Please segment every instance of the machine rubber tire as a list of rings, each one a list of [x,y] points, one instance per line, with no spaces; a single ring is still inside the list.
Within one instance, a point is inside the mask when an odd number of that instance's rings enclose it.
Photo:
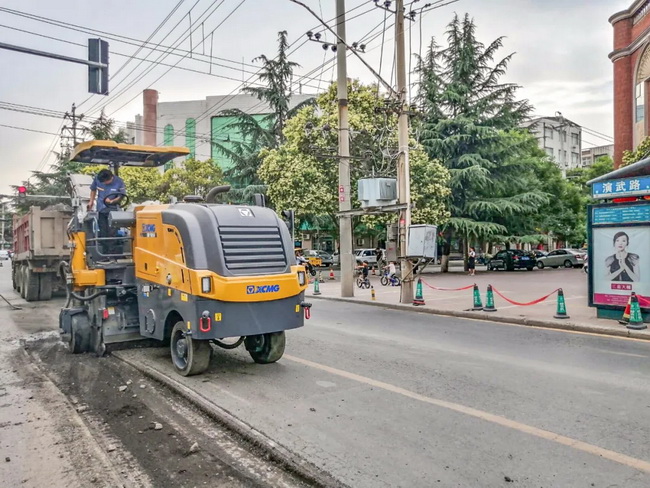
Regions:
[[[45,273],[40,275],[39,282],[39,288],[38,299],[42,301],[46,301],[51,299],[52,295],[53,285],[53,275],[50,273]]]
[[[573,265],[570,260],[565,260],[564,263],[564,267],[567,268],[572,268],[573,266]]]
[[[280,359],[284,353],[286,342],[285,331],[270,333],[246,337],[245,342],[246,347],[253,360],[257,363],[264,364],[274,363]],[[257,342],[261,339],[263,342],[261,346]]]
[[[193,340],[191,336],[185,336],[186,327],[184,321],[180,321],[175,324],[171,335],[170,350],[173,364],[177,372],[183,376],[189,376],[202,373],[208,368],[212,353],[212,349],[208,340]]]
[[[538,269],[544,269],[544,267],[545,267],[543,262],[537,262],[537,265]]]
[[[84,353],[90,351],[91,335],[90,326],[88,317],[84,312],[71,317],[71,331],[69,343],[70,351],[74,354]]]
[[[40,283],[39,275],[30,270],[27,266],[24,274],[25,282],[24,286],[25,290],[25,300],[29,302],[39,300],[39,281]]]

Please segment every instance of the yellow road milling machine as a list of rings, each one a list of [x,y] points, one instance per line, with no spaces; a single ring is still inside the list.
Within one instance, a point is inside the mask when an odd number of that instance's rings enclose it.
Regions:
[[[109,237],[99,236],[98,213],[84,209],[81,202],[73,197],[74,213],[68,229],[71,251],[70,262],[62,262],[60,267],[67,284],[67,303],[60,313],[61,334],[73,353],[92,352],[103,356],[108,346],[146,339],[169,344],[173,365],[180,375],[200,374],[208,367],[214,345],[231,350],[242,343],[256,363],[273,363],[282,357],[285,346],[285,330],[301,327],[309,316],[309,304],[303,300],[307,282],[304,267],[296,265],[290,233],[285,223],[270,208],[212,203],[216,195],[230,187],[216,187],[206,197],[188,196],[180,203],[137,205],[126,211],[127,197],[120,196],[123,209],[110,212],[109,221],[112,230]],[[126,145],[107,141],[90,141],[77,146],[71,160],[83,163],[109,165],[116,174],[120,167],[157,167],[189,152],[186,148]],[[223,338],[239,338],[234,342],[224,342]],[[106,199],[114,200],[117,195],[106,195]]]

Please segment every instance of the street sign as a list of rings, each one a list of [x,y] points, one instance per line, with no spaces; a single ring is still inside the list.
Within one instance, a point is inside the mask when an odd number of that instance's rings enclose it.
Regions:
[[[606,199],[630,196],[639,196],[650,195],[650,176],[641,176],[639,177],[600,181],[592,184],[592,197],[596,199]]]

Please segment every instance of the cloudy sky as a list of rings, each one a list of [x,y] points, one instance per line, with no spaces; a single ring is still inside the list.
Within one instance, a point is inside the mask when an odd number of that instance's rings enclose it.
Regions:
[[[3,69],[0,78],[0,193],[10,192],[9,187],[27,178],[32,170],[45,169],[54,158],[51,148],[59,149],[60,115],[76,103],[80,113],[97,116],[101,108],[121,123],[142,112],[141,90],[151,87],[160,91],[160,101],[188,100],[236,92],[250,75],[252,59],[260,54],[274,55],[277,32],[286,29],[295,50],[291,57],[301,65],[297,75],[305,75],[303,92],[322,90],[335,75],[331,61],[332,55],[314,43],[304,41],[307,30],[323,30],[307,11],[288,0],[111,0],[103,2],[80,0],[3,0],[0,4],[0,42],[82,58],[86,56],[85,45],[88,38],[97,36],[82,31],[88,29],[103,31],[110,44],[111,96],[88,96],[86,66],[0,50],[0,62]],[[522,85],[520,96],[529,99],[539,115],[551,115],[557,112],[592,131],[612,136],[612,66],[607,56],[612,47],[612,29],[607,20],[610,15],[629,6],[632,0],[460,0],[430,11],[409,28],[411,51],[418,54],[421,36],[425,45],[433,35],[443,42],[445,27],[455,13],[468,13],[475,19],[479,39],[486,43],[505,35],[503,54],[516,53],[505,80]],[[368,0],[347,0],[349,41],[362,40],[368,43],[365,59],[379,70],[382,48],[381,28],[385,15]],[[120,69],[138,49],[138,42],[149,38],[171,12],[175,11],[150,40],[179,48],[170,54],[142,49],[134,57],[150,61],[133,60]],[[391,79],[393,28],[386,28],[381,76]],[[327,21],[335,17],[335,0],[303,0]],[[349,75],[371,83],[375,79],[362,64],[354,60],[349,63]],[[608,138],[584,134],[584,146],[608,144]],[[50,114],[46,116],[15,111],[16,105],[29,106],[28,111]],[[192,56],[188,56],[190,47],[190,16],[192,24]],[[212,65],[203,54],[210,55],[216,58]],[[10,126],[42,132],[32,132],[4,126]]]

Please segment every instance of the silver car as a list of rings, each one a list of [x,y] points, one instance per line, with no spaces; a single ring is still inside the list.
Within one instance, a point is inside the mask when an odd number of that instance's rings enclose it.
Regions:
[[[540,257],[537,260],[537,267],[540,269],[547,267],[557,268],[561,266],[566,268],[581,267],[584,265],[586,255],[582,252],[576,249],[558,249],[548,253],[546,256]]]

